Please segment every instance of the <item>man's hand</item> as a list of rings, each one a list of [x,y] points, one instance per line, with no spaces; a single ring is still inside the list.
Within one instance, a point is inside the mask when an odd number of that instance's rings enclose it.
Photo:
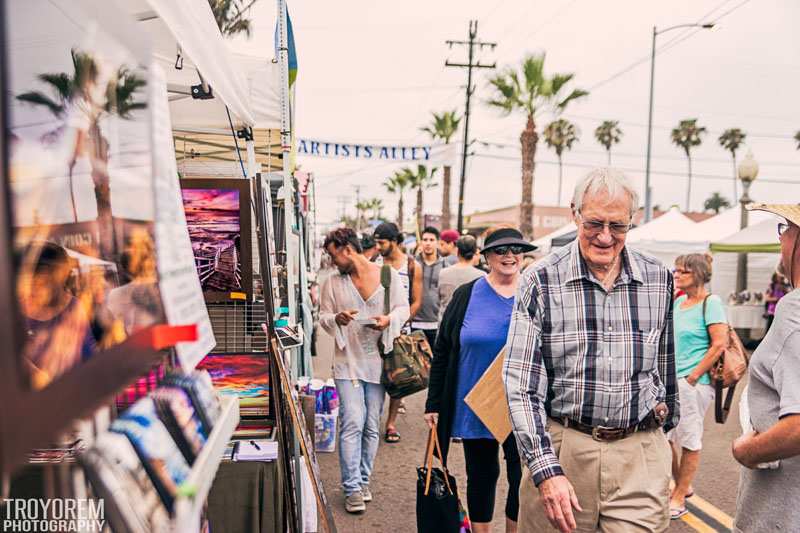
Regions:
[[[345,326],[349,324],[353,320],[355,316],[359,312],[356,310],[347,310],[339,313],[335,316],[335,320],[337,324],[341,326]]]
[[[435,429],[436,425],[437,425],[438,421],[439,414],[435,412],[424,413],[424,419],[427,424],[431,429]]]
[[[569,533],[575,530],[577,526],[572,510],[573,506],[577,511],[582,511],[573,488],[566,476],[558,475],[545,480],[538,487],[546,515],[551,524],[562,533]]]
[[[752,431],[741,436],[734,440],[732,446],[732,452],[733,456],[739,463],[748,468],[753,469],[757,467],[758,462],[753,460],[750,450],[753,444],[754,439],[759,433]]]
[[[381,316],[372,317],[373,320],[375,320],[375,324],[368,325],[367,327],[377,330],[381,331],[385,329],[389,326],[390,322],[389,316],[383,315],[379,315]]]

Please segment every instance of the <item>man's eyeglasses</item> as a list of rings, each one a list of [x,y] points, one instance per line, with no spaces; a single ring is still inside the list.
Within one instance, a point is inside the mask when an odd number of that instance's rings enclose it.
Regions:
[[[782,223],[778,223],[778,233],[779,237],[782,236],[789,228],[791,226],[787,223],[780,222]]]
[[[505,246],[500,246],[492,248],[488,251],[496,254],[502,256],[506,254],[510,249],[512,254],[522,254],[524,251],[524,247],[517,245],[507,245]]]
[[[631,223],[608,222],[608,223],[596,220],[585,220],[581,222],[581,224],[586,232],[593,235],[601,233],[606,226],[608,227],[610,232],[616,235],[624,235],[631,229],[632,225]]]

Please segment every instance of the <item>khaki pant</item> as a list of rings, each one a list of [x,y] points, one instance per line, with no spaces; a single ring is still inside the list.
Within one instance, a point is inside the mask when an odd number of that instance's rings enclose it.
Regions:
[[[669,506],[669,483],[671,471],[671,452],[667,439],[661,430],[642,431],[615,442],[598,442],[588,435],[550,421],[548,427],[554,449],[567,478],[574,487],[582,512],[573,511],[580,532],[600,531],[606,533],[661,532],[667,529],[670,523]],[[530,472],[525,470],[520,488],[519,533],[531,533],[556,531],[549,523]]]

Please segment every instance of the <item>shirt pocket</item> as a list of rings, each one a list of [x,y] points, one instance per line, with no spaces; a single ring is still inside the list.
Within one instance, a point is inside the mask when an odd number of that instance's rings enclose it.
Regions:
[[[634,356],[634,374],[641,372],[648,373],[657,369],[657,363],[659,344],[662,330],[654,329],[639,330],[634,333],[634,343],[632,347],[632,351]]]

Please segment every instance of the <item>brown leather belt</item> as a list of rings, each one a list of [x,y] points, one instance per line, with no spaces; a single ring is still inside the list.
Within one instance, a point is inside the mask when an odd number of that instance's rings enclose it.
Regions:
[[[550,418],[566,428],[570,428],[591,436],[595,441],[610,442],[620,440],[629,436],[639,431],[646,431],[655,429],[663,426],[657,419],[653,411],[651,411],[642,422],[634,426],[626,428],[610,428],[602,426],[590,426],[566,417],[557,418],[555,417]]]

